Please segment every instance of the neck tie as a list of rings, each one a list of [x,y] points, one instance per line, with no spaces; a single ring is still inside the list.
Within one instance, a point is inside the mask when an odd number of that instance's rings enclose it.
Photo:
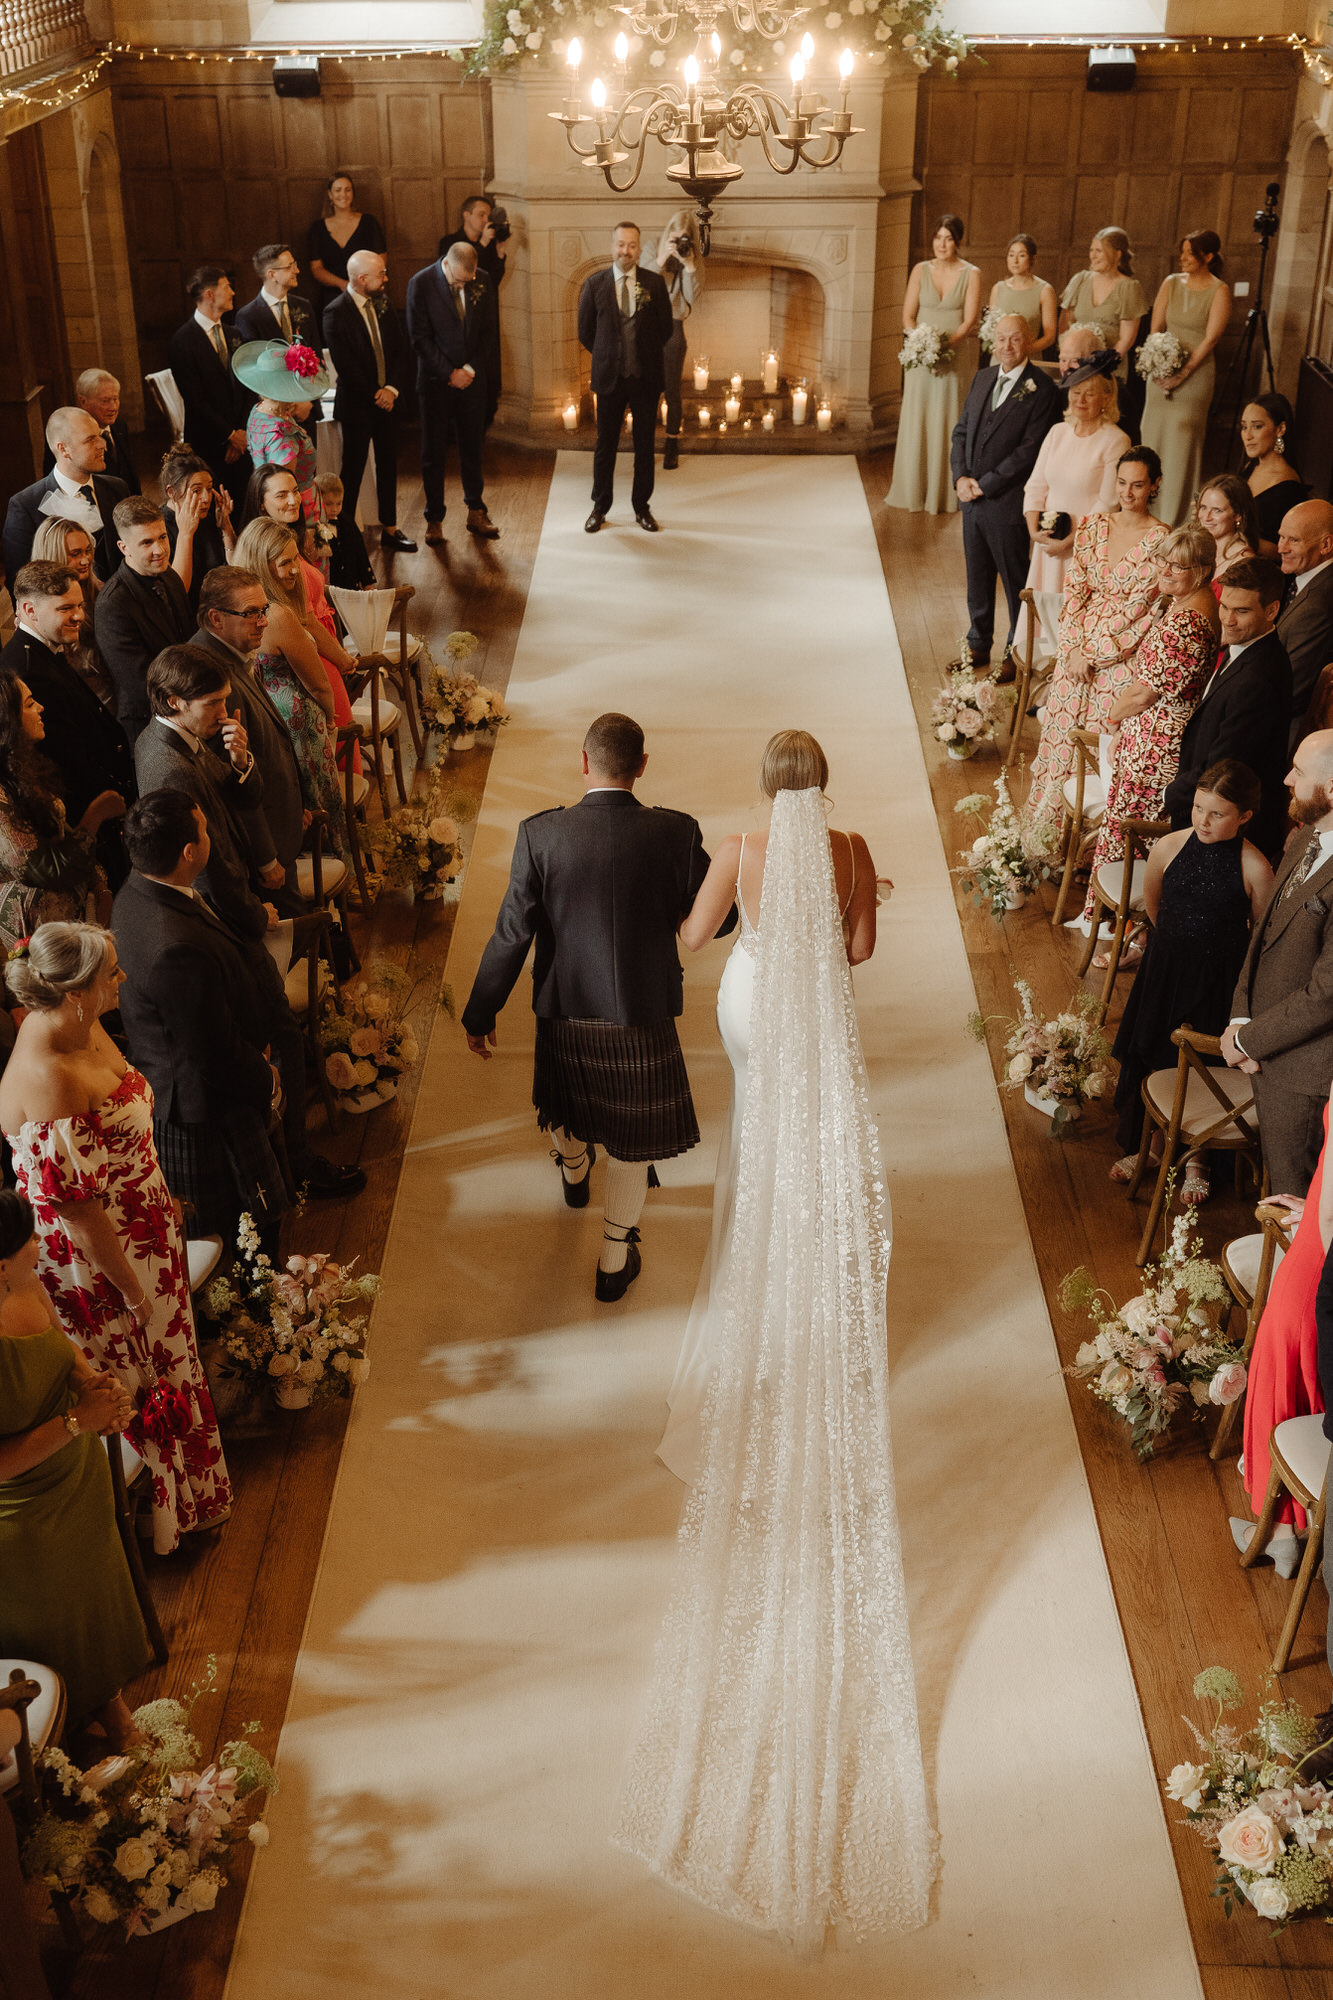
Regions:
[[[458,284],[452,287],[455,307],[460,322],[465,323],[464,287]]]
[[[220,323],[215,323],[212,329],[211,338],[216,352],[225,366],[229,366],[229,357],[225,335]]]
[[[290,344],[293,338],[292,322],[288,305],[285,296],[279,308],[279,319],[284,336]]]
[[[630,294],[628,277],[622,273],[617,280],[619,303],[619,307],[622,317],[627,319],[633,316],[633,308]]]
[[[372,302],[368,299],[361,302],[362,312],[374,354],[377,373],[377,388],[386,387],[386,371],[384,353],[378,323],[378,315]]]
[[[1001,374],[997,379],[992,400],[992,409],[998,409],[1003,401],[1008,384],[1005,377]]]
[[[1303,886],[1313,870],[1320,845],[1319,836],[1312,832],[1304,852],[1284,884],[1279,901],[1284,903]]]
[[[78,488],[79,495],[87,502],[90,507],[96,508],[96,502],[94,490],[90,483],[82,485]]]

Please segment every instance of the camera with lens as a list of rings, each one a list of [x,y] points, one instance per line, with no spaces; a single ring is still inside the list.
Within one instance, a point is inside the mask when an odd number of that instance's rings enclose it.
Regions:
[[[1268,184],[1266,190],[1266,206],[1255,213],[1253,224],[1254,231],[1266,242],[1276,234],[1280,226],[1280,218],[1277,211],[1277,202],[1280,191],[1280,183],[1275,182]]]
[[[501,243],[508,241],[513,233],[504,206],[494,206],[491,211],[489,220],[494,242]]]
[[[686,233],[674,237],[672,240],[676,250],[682,259],[692,256],[694,249],[694,244],[690,235]]]

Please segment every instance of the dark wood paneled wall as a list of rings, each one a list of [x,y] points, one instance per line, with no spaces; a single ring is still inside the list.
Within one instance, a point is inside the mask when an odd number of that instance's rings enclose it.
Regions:
[[[462,82],[460,69],[440,58],[404,59],[390,63],[324,61],[319,99],[279,99],[272,88],[268,65],[213,64],[197,69],[159,59],[113,65],[113,89],[143,368],[163,367],[169,334],[189,315],[182,282],[199,262],[217,260],[235,269],[238,304],[249,300],[259,287],[248,261],[257,246],[275,240],[290,240],[304,271],[306,230],[321,213],[324,184],[334,171],[345,168],[356,180],[359,206],[379,216],[388,239],[392,296],[401,305],[409,275],[432,258],[440,235],[456,225],[460,202],[486,185],[491,156],[488,92],[483,84]]]
[[[1227,278],[1250,280],[1251,296],[1235,304],[1231,341],[1242,326],[1258,273],[1259,242],[1250,225],[1269,181],[1283,178],[1301,64],[1286,47],[1193,53],[1139,53],[1136,86],[1126,95],[1087,92],[1085,50],[987,50],[985,64],[969,61],[957,82],[932,75],[923,81],[918,100],[917,170],[923,186],[915,208],[914,256],[928,255],[927,235],[940,212],[956,211],[968,225],[964,254],[982,268],[986,291],[1003,272],[1006,243],[1021,228],[1039,242],[1038,271],[1061,292],[1070,275],[1086,266],[1089,238],[1100,226],[1119,225],[1130,234],[1137,274],[1150,301],[1165,274],[1175,268],[1181,236],[1188,230],[1213,227],[1222,238]]]

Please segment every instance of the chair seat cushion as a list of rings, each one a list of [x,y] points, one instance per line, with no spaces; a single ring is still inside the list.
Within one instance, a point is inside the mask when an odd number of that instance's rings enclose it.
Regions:
[[[420,653],[423,642],[420,635],[408,632],[405,651],[400,644],[399,635],[396,630],[387,634],[383,651],[397,666],[415,660]]]
[[[1113,909],[1119,907],[1124,875],[1124,862],[1114,862],[1101,865],[1096,872],[1096,887],[1103,901]],[[1146,869],[1146,861],[1136,860],[1133,864],[1129,908],[1142,909]]]
[[[321,866],[323,893],[325,898],[335,895],[345,885],[348,878],[347,864],[335,856],[325,853]],[[315,873],[313,856],[301,853],[296,860],[297,890],[305,901],[313,901],[315,894]]]
[[[1223,1108],[1198,1073],[1191,1069],[1188,1078],[1181,1128],[1182,1136],[1189,1138],[1213,1125],[1224,1116]],[[1251,1129],[1257,1129],[1257,1120],[1251,1103],[1253,1092],[1251,1078],[1236,1070],[1220,1068],[1210,1072],[1222,1095],[1234,1105],[1251,1105],[1247,1115]],[[1176,1087],[1177,1069],[1153,1071],[1145,1085],[1149,1098],[1164,1120],[1169,1120]],[[1244,1142],[1244,1135],[1233,1123],[1224,1126],[1218,1137],[1227,1142]]]
[[[295,1014],[304,1015],[308,1010],[308,974],[306,962],[304,958],[291,966],[284,979],[284,985],[288,1002]],[[329,974],[327,965],[321,960],[318,968],[317,989],[318,995],[322,997],[329,988]]]
[[[1085,779],[1083,794],[1083,817],[1085,824],[1102,815],[1105,805],[1105,793],[1099,778],[1090,776]],[[1064,782],[1063,795],[1066,806],[1071,813],[1075,810],[1077,781],[1073,776]]]
[[[220,1236],[212,1235],[186,1241],[186,1247],[190,1292],[195,1293],[211,1275],[220,1260],[223,1244]]]
[[[13,1671],[20,1668],[27,1678],[38,1683],[42,1690],[29,1706],[27,1712],[30,1747],[35,1752],[44,1747],[51,1738],[64,1710],[64,1694],[59,1675],[51,1668],[29,1660],[5,1657],[0,1659],[0,1683],[7,1684]],[[17,1759],[13,1751],[0,1761],[0,1795],[12,1789],[18,1784]]]
[[[1317,1498],[1323,1487],[1328,1467],[1330,1444],[1324,1433],[1322,1415],[1316,1414],[1286,1420],[1276,1426],[1272,1435],[1273,1450],[1301,1483],[1312,1498]]]
[[[401,723],[401,711],[397,705],[382,698],[379,702],[379,725],[381,736],[393,733]],[[354,722],[368,734],[373,730],[372,705],[368,696],[351,704],[351,712]]]
[[[369,794],[370,788],[370,780],[361,771],[353,774],[351,790],[352,805],[354,810],[364,804]]]
[[[1247,1303],[1252,1302],[1257,1281],[1263,1242],[1263,1232],[1256,1232],[1230,1241],[1224,1246],[1221,1256],[1224,1271],[1241,1291]],[[1285,1255],[1285,1249],[1280,1246],[1275,1251],[1273,1267],[1274,1274]]]

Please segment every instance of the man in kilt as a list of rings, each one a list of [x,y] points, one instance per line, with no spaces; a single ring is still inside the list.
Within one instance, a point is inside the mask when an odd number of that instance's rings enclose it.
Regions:
[[[676,944],[676,930],[692,904],[709,866],[698,823],[684,812],[643,806],[632,789],[646,766],[643,731],[630,717],[608,712],[590,726],[583,747],[584,797],[576,807],[551,809],[523,821],[517,835],[509,886],[462,1017],[470,1050],[489,1060],[498,1017],[534,944],[533,1005],[537,1018],[533,1095],[540,1129],[551,1132],[567,1205],[581,1209],[588,1204],[590,1171],[599,1145],[608,1157],[602,1250],[594,1283],[597,1301],[621,1299],[641,1268],[638,1225],[654,1161],[689,1151],[700,1136],[675,1022],[683,1006],[683,977]],[[733,909],[719,936],[735,926]]]

